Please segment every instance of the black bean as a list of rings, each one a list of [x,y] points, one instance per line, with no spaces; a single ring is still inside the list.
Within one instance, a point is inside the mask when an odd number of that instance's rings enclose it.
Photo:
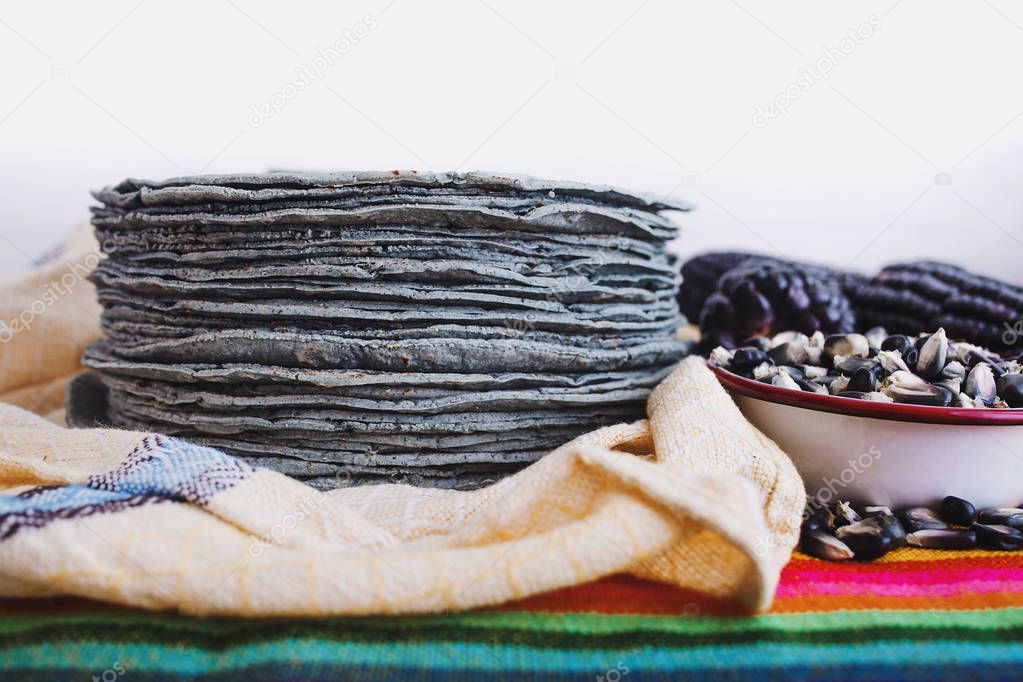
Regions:
[[[939,390],[940,395],[936,406],[944,407],[948,407],[957,396],[953,393],[951,389],[946,386],[938,384],[933,384],[933,386]]]
[[[811,556],[822,559],[836,561],[846,560],[854,558],[854,552],[850,547],[835,537],[816,529],[803,535],[801,541],[801,548],[803,552]]]
[[[915,366],[915,370],[918,375],[926,379],[934,379],[945,366],[948,353],[948,344],[943,328],[934,333],[923,338],[923,343],[918,342],[919,357]]]
[[[1019,408],[1023,407],[1023,374],[1015,373],[1017,374],[1003,374],[998,381],[998,392],[1000,397],[1012,408]]]
[[[829,394],[827,388],[813,381],[796,379],[796,383],[803,391],[825,395]]]
[[[971,529],[925,529],[913,532],[907,535],[907,541],[910,546],[932,549],[953,550],[971,549],[976,547],[977,539],[975,531]]]
[[[802,526],[803,533],[818,530],[822,530],[829,533],[835,524],[834,516],[827,506],[811,501],[808,505],[804,513],[804,520]]]
[[[835,356],[844,356],[865,358],[868,357],[870,348],[869,343],[866,337],[860,334],[851,333],[849,334],[834,334],[827,337],[824,343],[822,357],[832,361]]]
[[[937,407],[948,407],[955,396],[947,386],[926,383],[919,386],[915,385],[911,387],[896,385],[889,386],[889,393],[896,403],[910,404]]]
[[[789,365],[800,362],[804,362],[806,359],[805,341],[801,342],[784,342],[767,351],[769,356],[776,364],[783,365]]]
[[[989,366],[996,377],[1001,376],[1005,371],[997,361],[973,350],[969,350],[966,355],[966,366],[971,369],[978,364],[982,363]]]
[[[836,537],[847,545],[853,552],[856,559],[867,560],[877,558],[898,547],[905,543],[905,532],[893,517],[874,516],[836,529]]]
[[[904,359],[907,349],[913,348],[913,342],[907,335],[889,335],[881,344],[880,349],[886,351],[897,351],[901,353]]]
[[[984,524],[976,523],[971,528],[975,531],[979,545],[985,549],[1005,551],[1013,551],[1023,548],[1023,532],[1005,525],[995,524]]]
[[[765,362],[770,362],[768,355],[763,351],[757,348],[745,347],[736,350],[731,360],[730,367],[738,372],[750,372],[759,365]]]
[[[879,360],[874,360],[873,363],[869,367],[878,382],[883,381],[888,374],[887,370],[884,367]]]
[[[879,364],[875,359],[850,356],[842,359],[841,361],[834,365],[835,369],[845,374],[850,376],[861,368],[867,368],[873,371],[873,368]]]
[[[876,390],[877,382],[877,378],[871,369],[865,366],[857,368],[853,373],[845,390],[849,391],[869,393]]]
[[[867,393],[856,391],[844,391],[837,394],[838,397],[842,397],[863,400],[869,400],[870,398],[869,394]]]
[[[977,519],[979,523],[986,524],[1005,525],[1014,528],[1023,529],[1023,509],[1015,508],[991,508],[980,511]]]
[[[977,513],[973,504],[966,500],[953,496],[946,496],[941,503],[941,516],[948,524],[963,526],[969,526],[974,523],[977,517]]]
[[[924,530],[937,530],[948,529],[948,524],[941,520],[934,511],[924,507],[915,507],[900,510],[896,515],[902,523],[904,527],[908,532],[912,533]]]
[[[907,543],[907,535],[905,529],[894,515],[882,515],[870,518],[880,519],[885,525],[885,530],[892,539],[893,549],[905,546]]]

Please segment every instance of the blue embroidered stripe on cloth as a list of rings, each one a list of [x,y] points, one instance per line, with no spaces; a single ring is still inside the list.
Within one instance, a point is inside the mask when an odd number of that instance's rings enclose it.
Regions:
[[[246,463],[216,450],[166,436],[152,435],[144,438],[119,468],[109,473],[91,476],[85,485],[37,486],[13,496],[0,495],[0,541],[25,528],[39,528],[54,520],[77,518],[165,501],[187,502],[200,505],[205,504],[214,494],[232,487],[253,473],[255,469]]]

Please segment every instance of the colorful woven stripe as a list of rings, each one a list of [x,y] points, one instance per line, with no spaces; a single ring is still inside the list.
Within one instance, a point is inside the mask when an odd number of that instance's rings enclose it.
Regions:
[[[39,486],[14,495],[0,495],[0,540],[4,540],[23,530],[43,527],[55,521],[121,511],[127,508],[169,501],[189,502],[199,505],[206,504],[216,493],[232,488],[256,471],[249,464],[214,449],[159,435],[149,435],[143,439],[115,471],[90,477],[85,485]]]
[[[4,678],[65,679],[75,676],[113,680],[183,679],[204,676],[215,679],[505,680],[536,679],[673,680],[719,678],[731,680],[812,679],[847,680],[912,679],[1003,680],[1023,678],[1023,553],[947,553],[904,550],[873,564],[832,564],[797,555],[784,571],[775,606],[770,614],[752,617],[735,614],[730,605],[655,584],[620,577],[531,599],[496,611],[411,618],[363,618],[284,620],[198,619],[182,615],[144,613],[79,602],[4,602],[0,614],[0,664]]]

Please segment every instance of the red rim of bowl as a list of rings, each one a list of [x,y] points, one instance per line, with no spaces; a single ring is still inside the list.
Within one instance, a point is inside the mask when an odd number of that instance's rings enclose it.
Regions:
[[[786,389],[743,377],[708,362],[710,368],[724,387],[731,392],[756,399],[816,411],[889,420],[951,425],[1023,425],[1023,408],[991,409],[935,407],[878,402]]]

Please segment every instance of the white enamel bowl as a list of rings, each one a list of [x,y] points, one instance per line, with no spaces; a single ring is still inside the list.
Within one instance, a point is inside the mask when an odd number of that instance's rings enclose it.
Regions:
[[[744,415],[788,454],[803,477],[808,494],[824,501],[847,500],[855,503],[885,505],[894,508],[919,505],[933,506],[948,494],[971,500],[978,508],[1019,505],[1023,499],[1023,409],[972,409],[928,407],[875,402],[790,390],[751,380],[711,366],[723,386],[728,390]]]

